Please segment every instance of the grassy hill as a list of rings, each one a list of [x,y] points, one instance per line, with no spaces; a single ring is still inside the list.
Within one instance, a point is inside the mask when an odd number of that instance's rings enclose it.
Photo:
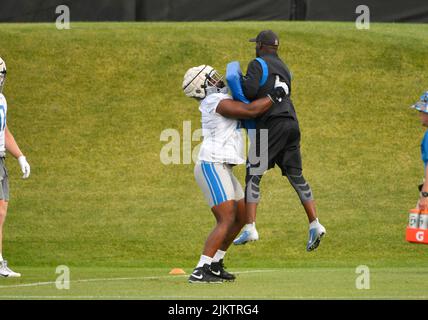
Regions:
[[[294,191],[276,168],[270,171],[262,181],[262,200],[257,221],[261,239],[258,243],[231,249],[228,255],[228,265],[238,267],[352,267],[362,264],[384,267],[425,266],[428,246],[407,244],[404,239],[408,208],[414,207],[417,197],[416,187],[423,175],[419,146],[423,132],[416,113],[408,108],[427,87],[428,25],[371,24],[371,30],[357,30],[352,23],[229,22],[225,23],[74,23],[71,30],[56,30],[53,24],[0,24],[1,54],[8,66],[8,78],[4,92],[9,102],[8,124],[32,166],[32,177],[27,181],[21,181],[18,166],[11,157],[7,160],[11,179],[11,203],[5,230],[4,254],[14,266],[55,266],[61,264],[76,266],[170,267],[175,266],[192,267],[197,261],[206,236],[213,225],[214,220],[193,178],[193,164],[164,165],[160,162],[161,132],[168,128],[182,131],[184,121],[191,121],[192,131],[201,127],[197,104],[184,96],[181,90],[182,78],[188,67],[208,63],[224,73],[227,62],[239,60],[244,69],[254,55],[254,46],[247,41],[262,29],[271,28],[279,34],[281,41],[280,54],[293,72],[293,98],[301,125],[304,172],[314,191],[321,220],[329,234],[315,253],[306,253],[307,221]],[[237,173],[243,182],[245,168],[237,168]]]

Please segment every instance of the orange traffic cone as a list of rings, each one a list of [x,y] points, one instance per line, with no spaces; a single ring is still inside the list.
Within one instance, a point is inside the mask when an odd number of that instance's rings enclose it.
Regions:
[[[168,273],[171,275],[184,275],[186,274],[184,270],[180,268],[174,268]]]

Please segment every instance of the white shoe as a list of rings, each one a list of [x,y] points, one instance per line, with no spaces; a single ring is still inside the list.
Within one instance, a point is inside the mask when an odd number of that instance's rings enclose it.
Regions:
[[[307,251],[312,251],[316,249],[319,245],[321,240],[324,236],[326,233],[326,228],[319,223],[314,227],[309,229],[309,239],[307,245]]]
[[[246,229],[242,232],[240,236],[236,238],[233,242],[234,245],[243,245],[251,241],[256,241],[260,238],[259,237],[258,233],[255,227],[251,227],[253,228]]]
[[[0,276],[3,277],[16,278],[21,277],[21,274],[13,271],[7,266],[7,261],[5,260],[2,262],[0,262]]]

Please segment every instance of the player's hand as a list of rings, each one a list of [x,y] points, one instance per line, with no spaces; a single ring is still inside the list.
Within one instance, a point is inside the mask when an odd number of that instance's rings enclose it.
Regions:
[[[419,208],[422,210],[427,210],[428,208],[428,197],[423,197],[421,196],[419,200]]]
[[[27,161],[25,156],[20,156],[18,159],[19,164],[23,173],[23,179],[27,179],[29,177],[30,173],[30,166],[28,162]]]
[[[275,83],[274,87],[276,88],[280,87],[284,89],[285,95],[288,96],[289,94],[289,88],[287,84],[285,82],[281,81],[279,76],[277,75],[275,79]]]

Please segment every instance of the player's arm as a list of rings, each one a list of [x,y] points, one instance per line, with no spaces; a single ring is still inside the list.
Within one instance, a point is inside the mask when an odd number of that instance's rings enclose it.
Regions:
[[[14,137],[6,125],[5,132],[5,136],[6,150],[8,151],[17,159],[22,156],[23,156],[23,154],[18,145]]]
[[[247,70],[247,74],[242,78],[241,83],[244,95],[250,100],[254,100],[256,98],[259,88],[260,79],[261,79],[263,73],[262,68],[260,64],[257,60],[254,60],[249,63]]]
[[[20,165],[22,171],[24,175],[23,176],[24,179],[28,178],[30,174],[30,166],[27,161],[25,156],[24,156],[17,143],[14,137],[6,125],[5,132],[5,144],[6,150],[10,152],[18,161]]]
[[[230,99],[221,100],[217,107],[216,112],[226,117],[243,119],[256,118],[264,113],[272,106],[273,102],[269,97],[265,97],[254,101],[248,104]]]
[[[255,118],[260,116],[264,113],[275,103],[281,102],[284,97],[288,94],[288,87],[286,83],[281,81],[280,80],[279,76],[276,76],[274,88],[268,93],[266,97],[258,99],[248,104],[230,99],[225,99],[219,102],[217,107],[216,112],[226,117],[236,118],[243,119]]]

